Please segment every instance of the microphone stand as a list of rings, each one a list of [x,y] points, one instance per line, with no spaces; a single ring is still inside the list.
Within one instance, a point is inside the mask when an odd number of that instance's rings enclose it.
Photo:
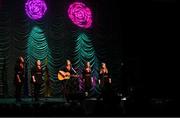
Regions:
[[[77,74],[77,73],[73,67],[71,67],[75,74]]]

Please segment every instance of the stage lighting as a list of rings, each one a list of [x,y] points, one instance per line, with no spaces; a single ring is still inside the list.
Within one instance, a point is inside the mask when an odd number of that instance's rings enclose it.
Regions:
[[[91,11],[86,5],[81,2],[75,2],[71,4],[68,9],[68,15],[70,19],[71,19],[73,23],[82,28],[87,28],[91,27],[92,21],[92,15]]]
[[[46,3],[42,0],[27,0],[27,2],[25,4],[25,9],[26,13],[28,16],[29,17],[34,20],[41,19],[44,15],[47,10],[47,8]]]
[[[1,7],[2,1],[0,0],[0,9]]]

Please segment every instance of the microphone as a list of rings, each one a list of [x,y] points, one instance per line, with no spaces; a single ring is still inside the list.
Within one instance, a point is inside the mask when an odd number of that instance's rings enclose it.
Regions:
[[[75,74],[76,73],[77,75],[77,72],[73,69],[75,68],[71,67]]]

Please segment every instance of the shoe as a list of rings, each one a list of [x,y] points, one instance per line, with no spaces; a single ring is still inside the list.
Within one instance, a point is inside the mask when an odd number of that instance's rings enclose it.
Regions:
[[[85,96],[87,97],[88,96],[88,92],[85,92]]]

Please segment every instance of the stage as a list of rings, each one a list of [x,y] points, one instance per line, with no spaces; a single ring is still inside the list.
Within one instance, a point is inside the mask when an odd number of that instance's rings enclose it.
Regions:
[[[146,117],[163,116],[161,117],[174,116],[180,116],[179,107],[180,105],[178,95],[180,87],[179,84],[179,79],[176,75],[174,66],[177,66],[175,49],[178,47],[173,39],[176,39],[177,13],[176,2],[152,2],[152,5],[145,4],[141,5],[140,2],[133,0],[115,2],[107,0],[11,0],[0,0],[0,116],[15,116],[19,117],[24,116],[40,116],[44,117],[63,116],[98,116],[103,117],[110,116]],[[70,82],[63,82],[58,76],[60,70],[64,70],[68,59],[71,63],[69,67],[78,77],[75,79],[69,76]],[[64,90],[72,94],[83,94],[68,103],[63,99]],[[31,96],[39,92],[44,96],[54,96],[52,97],[43,97],[37,102],[33,101]],[[21,93],[23,101],[17,103],[14,97],[16,92]],[[42,82],[42,86],[33,86],[34,75],[38,75],[35,79]],[[88,94],[94,96],[89,98],[84,98],[84,93],[88,87]],[[94,98],[102,94],[109,99],[100,99]],[[40,60],[41,70],[37,69],[37,60]],[[21,87],[16,85],[16,80],[23,85]],[[86,69],[87,62],[90,62],[90,68]],[[36,87],[41,90],[33,91]],[[90,71],[84,74],[84,70]],[[107,86],[103,81],[107,80]],[[67,83],[68,87],[63,85]],[[85,81],[87,77],[89,81]]]
[[[63,99],[65,98],[41,98],[40,101],[37,102],[32,100],[32,98],[26,98],[22,99],[22,102],[16,102],[15,98],[6,98],[8,99],[1,98],[0,100],[0,104],[1,116],[104,116],[108,115],[109,116],[113,115],[120,116],[118,108],[119,104],[104,104],[102,99],[101,98],[98,102],[96,98],[89,98],[81,101],[75,100],[73,100],[68,103]],[[105,113],[104,110],[107,110]],[[112,109],[107,109],[110,108]]]
[[[119,100],[115,100],[111,102],[104,102],[103,99],[98,100],[95,98],[88,98],[80,101],[76,100],[71,101],[68,103],[63,99],[65,98],[41,98],[40,101],[36,102],[31,99],[33,98],[25,98],[21,99],[24,101],[17,103],[14,98],[1,98],[0,100],[0,104],[1,116],[43,116],[41,117],[50,116],[70,116],[68,117],[75,116],[103,116],[101,117],[110,116],[177,116],[180,114],[179,113],[176,106],[178,105],[174,100],[170,99],[155,99],[155,98],[147,100],[144,99],[134,100],[122,98],[118,101]]]

